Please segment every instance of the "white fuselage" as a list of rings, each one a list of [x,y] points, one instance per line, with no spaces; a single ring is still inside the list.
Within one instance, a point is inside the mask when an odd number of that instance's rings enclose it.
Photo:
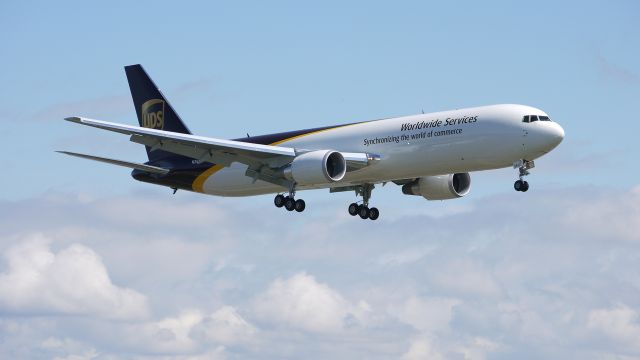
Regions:
[[[311,133],[278,143],[301,150],[334,150],[379,155],[380,159],[375,164],[347,173],[341,181],[311,186],[298,186],[297,190],[348,186],[366,183],[376,183],[427,176],[477,171],[508,167],[520,159],[533,160],[547,153],[562,141],[565,132],[557,123],[550,121],[523,122],[523,115],[547,115],[542,111],[532,107],[520,105],[494,105],[386,119],[348,125]],[[245,176],[246,165],[235,163],[228,167],[222,168],[207,177],[202,188],[204,193],[222,196],[245,196],[281,192],[287,190],[277,185]]]

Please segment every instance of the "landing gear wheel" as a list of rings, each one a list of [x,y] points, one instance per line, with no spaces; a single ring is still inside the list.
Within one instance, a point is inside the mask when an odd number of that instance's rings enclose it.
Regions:
[[[285,200],[284,205],[285,209],[289,211],[293,211],[295,207],[295,201],[294,199],[290,197],[286,197]]]
[[[354,216],[358,215],[359,205],[355,203],[351,203],[348,208],[348,211],[350,215]]]
[[[373,207],[374,208],[369,209],[369,219],[374,220],[378,219],[379,215],[379,211],[377,208]]]
[[[524,187],[524,182],[521,180],[516,180],[514,184],[514,189],[517,191],[524,191],[522,190]]]
[[[362,219],[366,219],[369,217],[370,211],[368,207],[363,205],[359,207],[358,214]]]
[[[274,199],[274,204],[276,207],[281,208],[285,203],[285,198],[282,194],[278,194]]]
[[[356,196],[362,196],[362,202],[359,206],[356,202],[350,204],[348,207],[348,211],[351,216],[355,216],[358,215],[362,219],[367,219],[376,220],[379,216],[379,210],[376,208],[369,208],[369,201],[371,197],[372,190],[374,189],[375,185],[371,183],[366,183],[359,185],[355,186]]]
[[[522,159],[517,161],[513,165],[514,169],[518,167],[519,175],[519,179],[514,184],[514,190],[521,192],[526,192],[529,188],[528,182],[523,180],[524,177],[530,175],[529,170],[535,167],[535,163],[531,160]]]
[[[297,212],[301,212],[305,210],[306,205],[304,201],[305,200],[299,199],[295,201],[294,206],[294,207]]]

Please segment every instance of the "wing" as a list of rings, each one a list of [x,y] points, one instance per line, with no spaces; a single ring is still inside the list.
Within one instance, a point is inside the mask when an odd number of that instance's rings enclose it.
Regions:
[[[293,148],[247,143],[230,140],[219,139],[179,133],[114,123],[79,117],[71,117],[64,119],[69,121],[119,133],[131,135],[131,141],[152,147],[152,149],[160,149],[199,160],[228,165],[234,161],[249,163],[255,160],[262,161],[279,157],[292,160],[297,154]]]
[[[277,169],[291,162],[299,154],[306,152],[306,150],[279,146],[257,144],[192,135],[114,123],[79,117],[71,117],[64,119],[69,121],[106,130],[130,135],[130,141],[149,146],[153,150],[159,149],[191,158],[203,162],[209,162],[229,167],[234,161],[248,165],[247,174],[252,177],[282,185],[281,181],[272,169]],[[363,153],[348,153],[342,153],[347,162],[348,170],[355,170],[366,166],[379,159],[379,156]]]

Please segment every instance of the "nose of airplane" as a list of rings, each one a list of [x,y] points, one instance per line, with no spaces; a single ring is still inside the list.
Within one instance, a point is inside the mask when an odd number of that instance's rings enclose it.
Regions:
[[[557,123],[549,121],[538,121],[527,127],[526,143],[527,155],[531,158],[536,158],[549,152],[559,145],[563,140],[565,134],[563,128]]]
[[[539,144],[532,147],[539,149],[544,153],[548,152],[555,148],[561,143],[563,139],[565,134],[563,128],[558,124],[554,122],[539,122],[537,136],[533,136],[538,139],[533,142]]]
[[[565,133],[562,127],[558,124],[554,122],[552,122],[547,124],[548,128],[548,135],[551,147],[553,148],[560,144],[564,138],[565,134]]]

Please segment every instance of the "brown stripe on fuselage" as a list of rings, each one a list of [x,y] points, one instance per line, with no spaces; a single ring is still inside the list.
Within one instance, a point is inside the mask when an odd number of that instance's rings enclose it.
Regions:
[[[212,175],[216,172],[220,170],[225,166],[221,165],[217,165],[217,164],[210,167],[199,175],[198,174],[197,178],[193,181],[192,186],[193,191],[200,192],[204,192],[204,182]]]
[[[261,135],[257,136],[233,139],[235,141],[257,144],[268,145],[278,145],[288,141],[306,136],[331,130],[378,120],[371,120],[369,121],[365,121],[338,125],[299,130]],[[194,180],[192,186],[193,191],[200,192],[204,192],[203,186],[205,181],[211,176],[223,168],[223,165],[213,165],[198,175]]]
[[[243,142],[266,145],[277,145],[298,138],[326,131],[349,126],[376,121],[376,120],[370,120],[368,121],[364,121],[330,126],[298,130],[279,133],[275,133],[257,136],[234,139],[232,140]],[[382,120],[384,119],[377,119]]]

